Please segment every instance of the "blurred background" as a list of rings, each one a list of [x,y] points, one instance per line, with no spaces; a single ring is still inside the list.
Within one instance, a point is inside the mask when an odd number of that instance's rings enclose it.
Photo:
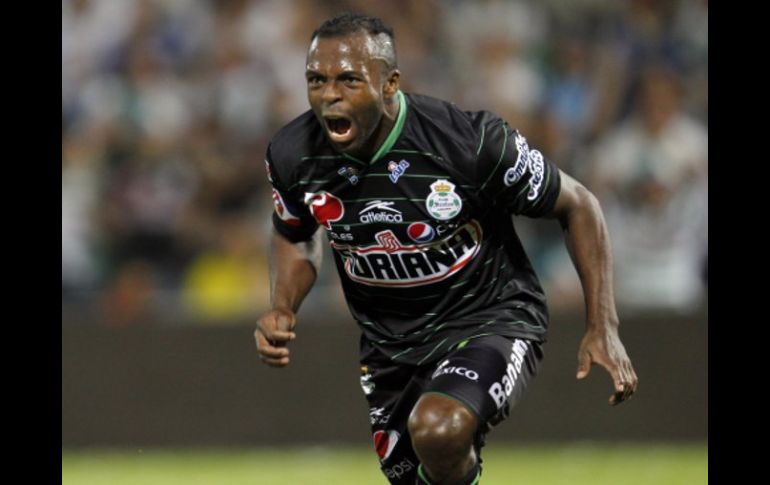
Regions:
[[[576,353],[583,326],[582,292],[556,222],[516,218],[517,229],[546,290],[553,318],[544,371],[510,422],[495,430],[493,440],[590,440],[707,441],[708,0],[423,0],[419,1],[223,0],[63,0],[62,9],[62,448],[117,446],[269,445],[339,441],[364,444],[370,440],[365,402],[358,387],[357,330],[346,309],[329,253],[317,283],[302,309],[292,366],[278,372],[259,364],[252,337],[256,316],[268,306],[267,248],[272,202],[263,162],[267,142],[280,127],[307,109],[303,63],[311,32],[325,19],[347,9],[380,16],[394,28],[403,90],[449,99],[465,110],[491,109],[523,132],[532,145],[595,192],[603,205],[612,237],[621,333],[641,380],[639,394],[629,403],[609,410],[610,379],[596,368],[586,382],[575,383]]]

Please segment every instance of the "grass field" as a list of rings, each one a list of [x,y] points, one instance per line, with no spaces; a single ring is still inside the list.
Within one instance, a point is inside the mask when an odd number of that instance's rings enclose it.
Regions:
[[[62,451],[62,485],[209,485],[213,484],[330,485],[386,484],[373,451],[367,448],[320,447],[310,448],[175,451],[161,450],[99,451]],[[508,447],[495,443],[484,450],[484,471],[481,484],[589,485],[705,485],[708,481],[707,449],[706,445],[577,445],[522,447]]]

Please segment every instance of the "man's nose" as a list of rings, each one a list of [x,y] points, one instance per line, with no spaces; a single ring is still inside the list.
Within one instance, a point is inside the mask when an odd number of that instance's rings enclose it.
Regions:
[[[340,100],[341,100],[341,93],[338,85],[336,81],[330,81],[324,86],[322,94],[322,100],[328,105],[332,104]]]

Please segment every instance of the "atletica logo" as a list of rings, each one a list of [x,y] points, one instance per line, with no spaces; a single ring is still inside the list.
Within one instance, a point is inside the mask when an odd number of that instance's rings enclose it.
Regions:
[[[375,200],[367,203],[366,207],[359,212],[359,221],[366,224],[373,223],[378,223],[382,222],[389,223],[399,223],[403,222],[402,212],[391,207],[395,203],[391,201],[385,201]],[[378,208],[380,212],[372,212]]]
[[[444,280],[457,272],[471,261],[477,254],[480,248],[482,237],[482,230],[477,221],[471,220],[443,239],[432,244],[412,245],[403,245],[391,230],[379,231],[375,236],[376,243],[369,246],[356,246],[342,244],[336,241],[331,242],[332,248],[338,252],[344,261],[344,269],[349,278],[356,282],[372,286],[393,287],[408,287],[424,285]]]
[[[520,339],[516,339],[512,346],[512,349],[506,371],[500,382],[494,382],[488,391],[489,395],[493,398],[496,403],[498,409],[502,408],[505,403],[507,398],[510,396],[517,379],[521,371],[527,349],[527,344]]]

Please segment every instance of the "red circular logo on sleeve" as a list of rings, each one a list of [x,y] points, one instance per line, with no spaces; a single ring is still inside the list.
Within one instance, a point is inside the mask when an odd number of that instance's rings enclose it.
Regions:
[[[331,226],[330,223],[340,220],[344,215],[344,206],[341,200],[328,192],[321,192],[316,194],[310,193],[305,193],[305,203],[309,208],[313,216],[319,224],[330,230]]]

